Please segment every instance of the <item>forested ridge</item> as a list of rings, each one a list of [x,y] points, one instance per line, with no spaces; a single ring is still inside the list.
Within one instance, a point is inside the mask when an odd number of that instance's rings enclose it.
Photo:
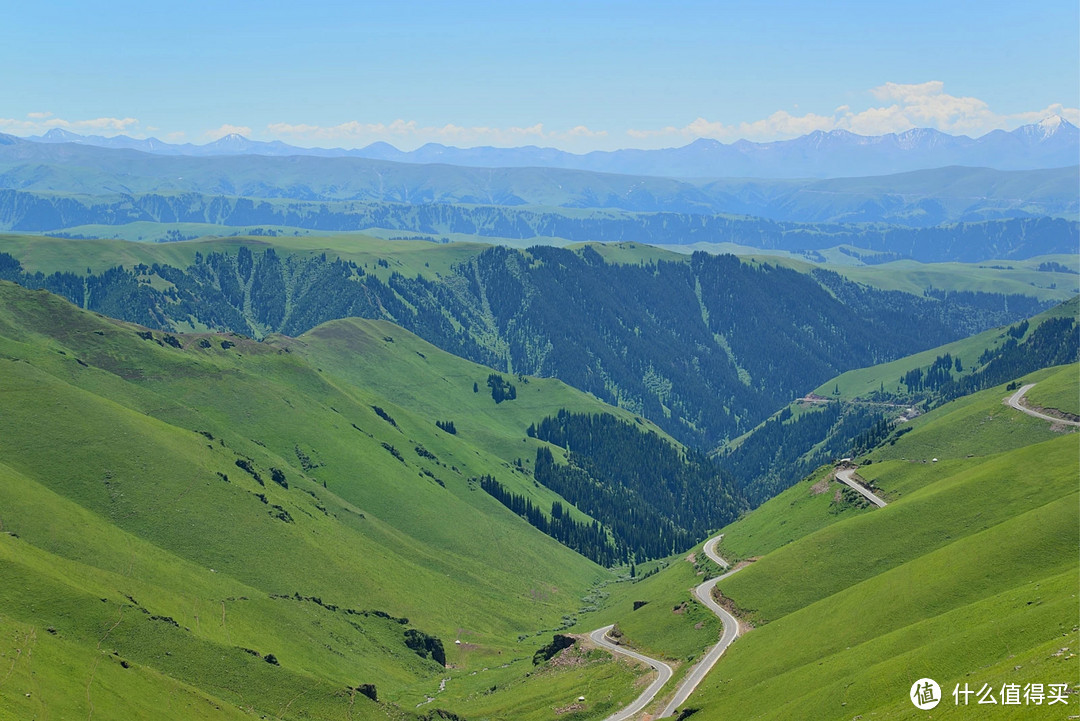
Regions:
[[[1026,374],[1042,368],[1080,362],[1080,327],[1073,317],[1047,318],[1033,328],[1027,319],[1004,330],[1005,342],[984,351],[972,367],[965,367],[959,358],[947,353],[937,356],[930,364],[911,369],[898,378],[883,378],[880,389],[854,403],[842,400],[823,401],[795,416],[788,407],[754,430],[736,446],[719,453],[718,461],[723,469],[742,484],[741,489],[749,503],[756,506],[781,491],[822,464],[841,457],[858,455],[886,440],[894,440],[906,428],[895,423],[897,415],[907,407],[927,411],[957,398],[1021,378]]]
[[[757,428],[733,450],[727,451],[718,458],[720,465],[731,477],[739,479],[745,497],[752,506],[756,506],[780,492],[821,465],[849,454],[856,437],[873,427],[884,418],[882,411],[876,408],[832,402],[809,410],[795,417],[788,407]]]
[[[447,351],[494,368],[485,383],[494,403],[518,403],[519,387],[502,373],[551,376],[652,421],[687,447],[681,449],[656,433],[608,415],[556,414],[520,430],[564,450],[538,449],[532,477],[596,520],[579,523],[560,504],[542,508],[490,478],[480,487],[541,531],[603,565],[659,558],[682,551],[829,460],[881,441],[893,430],[881,407],[833,404],[792,417],[789,413],[772,418],[716,462],[700,452],[746,433],[793,400],[847,369],[875,365],[1037,313],[1045,305],[1028,296],[962,292],[921,296],[860,286],[828,271],[807,272],[698,252],[684,262],[610,263],[589,246],[574,250],[540,246],[523,251],[496,246],[467,257],[446,273],[411,277],[335,257],[240,247],[234,252],[197,253],[188,268],[142,264],[86,274],[26,272],[14,257],[0,253],[0,278],[61,294],[83,308],[169,332],[210,329],[261,338],[276,332],[296,336],[329,320],[354,316],[391,320]],[[1013,374],[1077,358],[1077,328],[1070,318],[1029,329],[1025,321],[1013,327],[1008,342],[967,370],[946,357],[897,381],[907,392],[881,390],[875,401],[929,404],[1006,380]]]
[[[274,332],[295,336],[331,319],[354,316],[392,320],[447,351],[502,371],[554,377],[648,418],[691,447],[707,448],[749,430],[785,404],[842,371],[890,360],[1039,312],[1045,305],[1027,296],[959,293],[936,299],[870,289],[831,275],[812,276],[767,264],[747,264],[732,256],[695,255],[687,262],[608,264],[589,246],[577,251],[541,246],[522,251],[495,246],[458,265],[450,275],[434,278],[392,274],[384,281],[355,263],[324,255],[280,254],[274,251],[196,254],[195,263],[184,269],[163,265],[118,267],[94,275],[26,273],[13,257],[0,253],[0,278],[59,293],[81,307],[162,330],[217,329],[259,338]]]
[[[1006,341],[999,347],[986,350],[980,357],[976,368],[966,375],[959,359],[947,354],[937,357],[930,365],[911,370],[898,380],[898,397],[900,385],[906,388],[907,396],[921,400],[929,407],[935,407],[957,398],[1013,380],[1038,369],[1080,361],[1080,327],[1072,316],[1046,319],[1029,333],[1029,322],[1025,320],[1008,328]]]
[[[504,486],[491,476],[482,476],[479,480],[480,487],[534,527],[590,559],[601,565],[610,566],[625,560],[625,552],[620,553],[610,539],[606,530],[595,520],[590,524],[579,522],[573,519],[559,501],[553,501],[548,515],[526,497],[507,490]]]
[[[562,410],[554,417],[548,417],[528,429],[528,434],[567,450],[566,463],[558,464],[549,448],[538,448],[534,472],[537,480],[610,528],[621,559],[638,561],[659,558],[688,549],[710,531],[733,521],[746,506],[732,483],[722,480],[719,470],[704,454],[691,450],[683,452],[664,439],[607,414],[576,414]]]
[[[92,197],[0,189],[0,228],[19,231],[41,232],[94,224],[121,225],[136,222],[213,224],[238,227],[262,225],[330,231],[355,231],[376,228],[440,235],[456,233],[485,237],[521,239],[552,237],[578,241],[631,241],[663,245],[731,242],[758,248],[797,251],[819,250],[844,245],[928,262],[1023,258],[1056,253],[1072,253],[1080,241],[1080,224],[1057,217],[1016,218],[945,224],[922,228],[883,224],[798,223],[746,216],[666,212],[636,212],[616,209],[519,207],[428,202],[418,203],[282,200],[193,193],[162,194],[154,193]]]

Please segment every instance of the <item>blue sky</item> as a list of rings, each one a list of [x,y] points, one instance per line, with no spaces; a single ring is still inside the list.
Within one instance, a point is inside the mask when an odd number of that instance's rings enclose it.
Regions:
[[[82,133],[123,134],[202,143],[230,131],[302,145],[359,147],[380,139],[406,149],[431,141],[461,146],[538,144],[575,150],[684,145],[696,138],[772,140],[835,127],[872,135],[918,126],[977,136],[995,127],[1011,128],[1055,112],[1080,123],[1080,11],[1075,0],[1030,3],[1008,2],[809,3],[768,0],[749,2],[397,2],[256,3],[222,1],[211,3],[36,2],[11,4],[0,28],[0,131],[29,136],[57,126]]]

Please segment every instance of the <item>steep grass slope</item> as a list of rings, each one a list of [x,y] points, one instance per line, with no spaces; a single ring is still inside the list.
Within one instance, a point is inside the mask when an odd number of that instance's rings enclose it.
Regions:
[[[889,506],[841,519],[768,552],[748,568],[720,584],[721,592],[759,627],[734,644],[690,703],[708,717],[722,712],[726,718],[850,718],[858,714],[902,717],[915,709],[905,699],[912,682],[925,675],[936,679],[947,693],[940,710],[973,717],[983,709],[955,709],[951,693],[956,684],[1011,683],[1076,683],[1076,663],[1050,654],[1066,646],[1076,651],[1078,517],[1076,434],[1063,434],[1001,405],[1007,391],[1003,385],[945,405],[921,418],[915,431],[870,454],[876,462],[859,470],[891,499]],[[772,523],[783,523],[787,510],[780,496],[729,529],[724,540],[748,555],[755,554],[753,537],[740,537],[739,528],[771,515]],[[1001,717],[1036,718],[1049,710],[1029,707]],[[939,463],[924,457],[930,449],[939,449]],[[1054,376],[1052,369],[1025,380]],[[809,490],[797,485],[792,497]]]
[[[819,395],[832,396],[837,389],[840,400],[850,400],[868,396],[884,385],[886,390],[894,389],[903,375],[913,369],[930,365],[936,357],[947,353],[960,360],[969,374],[977,368],[979,356],[988,350],[994,350],[1006,343],[1008,336],[1005,328],[995,328],[936,348],[909,355],[891,362],[845,372],[814,390]],[[1074,297],[1029,319],[1027,329],[1021,339],[1028,337],[1046,320],[1057,318],[1080,317],[1080,298]]]
[[[986,706],[956,707],[952,691],[966,682],[976,692],[989,683],[999,698],[1003,684],[1069,684],[1069,705],[993,707],[994,718],[1063,718],[1077,713],[1077,589],[1080,579],[1076,550],[1080,539],[1077,434],[1020,413],[1001,402],[1012,393],[1003,385],[950,402],[909,422],[912,430],[856,459],[860,473],[890,504],[876,509],[832,478],[832,467],[823,467],[722,530],[721,555],[748,566],[718,585],[727,605],[754,628],[737,640],[686,704],[694,718],[785,719],[915,718],[921,714],[906,698],[911,685],[924,675],[938,680],[946,696],[933,717],[986,718]],[[705,610],[694,602],[680,609],[695,584],[718,572],[711,567],[694,576],[694,565],[679,557],[646,579],[609,585],[606,607],[587,619],[593,627],[616,621],[629,644],[664,659],[692,658],[716,639],[716,630],[694,637]],[[1075,380],[1076,365],[1041,369],[1016,381],[1044,387],[1044,398],[1061,397]]]
[[[80,311],[55,296],[0,282],[0,575],[6,580],[0,593],[0,718],[64,716],[195,718],[216,715],[374,719],[400,713],[387,700],[411,708],[446,675],[439,652],[460,675],[531,655],[546,640],[537,633],[564,625],[593,584],[612,575],[524,523],[470,480],[483,473],[549,504],[558,497],[536,485],[512,462],[539,442],[522,443],[525,425],[564,406],[599,412],[607,407],[555,381],[521,381],[520,401],[499,403],[472,390],[490,371],[443,353],[389,323],[341,323],[298,341],[281,337],[261,344],[236,336],[162,334]],[[396,384],[416,387],[454,386],[419,403],[407,392],[391,393],[394,377],[364,374],[365,346],[401,373]],[[597,662],[584,675],[607,678],[611,705],[631,693],[632,670]],[[358,691],[363,684],[376,684],[379,704]],[[436,428],[436,420],[455,420],[457,435]]]
[[[907,421],[940,404],[1042,367],[1078,357],[1076,322],[1080,297],[1075,298],[1011,326],[994,328],[963,339],[885,363],[848,371],[820,385],[815,391],[786,405],[757,427],[714,451],[731,475],[743,484],[744,492],[752,504],[761,503],[785,489],[823,463],[862,452],[884,440],[892,440],[915,427]],[[1048,393],[1065,410],[1077,402],[1066,398],[1070,388],[1062,383],[1033,388],[1037,394]]]
[[[1057,372],[1043,379],[1033,388],[1028,391],[1026,398],[1030,406],[1052,409],[1075,416],[1080,414],[1080,369],[1073,367],[1063,367]]]

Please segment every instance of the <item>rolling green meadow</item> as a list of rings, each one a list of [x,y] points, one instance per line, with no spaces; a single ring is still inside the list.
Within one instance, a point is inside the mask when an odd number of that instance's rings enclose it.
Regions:
[[[1080,721],[1080,7],[1075,0],[1038,3],[533,3],[95,3],[13,2],[0,15],[0,253],[0,721]]]
[[[0,281],[0,578],[0,719],[89,718],[601,719],[627,705],[653,677],[644,668],[592,647],[587,632],[613,622],[624,645],[671,664],[676,675],[646,711],[655,714],[722,629],[718,619],[694,599],[692,588],[722,570],[696,548],[647,563],[605,569],[534,528],[479,487],[487,475],[546,513],[558,501],[578,523],[593,519],[533,477],[538,448],[550,448],[557,463],[571,463],[571,451],[535,438],[527,428],[556,413],[609,414],[688,452],[660,428],[629,409],[613,407],[556,379],[501,373],[516,395],[497,404],[486,383],[493,370],[450,354],[389,321],[342,317],[295,336],[156,331],[77,308],[58,296]],[[947,696],[956,683],[1077,683],[1078,433],[1009,409],[1004,384],[940,404],[902,423],[854,460],[888,507],[871,507],[831,478],[833,465],[822,466],[722,529],[721,555],[747,566],[718,587],[748,627],[685,705],[699,718],[910,718],[914,709],[905,697],[912,680],[931,675],[946,689],[942,717],[976,717]],[[215,238],[159,244],[4,235],[0,245],[32,271],[101,272],[116,265],[190,264],[197,254],[265,249],[346,258],[377,277],[441,278],[488,247],[481,243],[436,243],[345,235]],[[1008,328],[996,328],[944,346],[836,376],[816,392],[854,406],[945,352],[963,361],[962,376],[1009,342]],[[1030,404],[1077,414],[1078,372],[1074,364],[1025,373]],[[1051,275],[1018,263],[965,277],[964,267],[936,270],[933,281],[960,292]],[[843,269],[861,282],[893,290],[931,281],[917,263]],[[608,263],[638,265],[687,257],[636,243],[588,244]],[[1025,342],[1046,319],[1077,317],[1075,299],[1036,316],[1017,338]],[[559,633],[574,634],[575,644],[546,661],[533,656]],[[799,260],[754,255],[743,262],[813,270]],[[1027,709],[1000,718],[1058,718],[1048,709]],[[792,418],[815,412],[794,404]]]
[[[1011,392],[1001,385],[946,404],[912,421],[913,430],[857,459],[860,474],[889,502],[885,509],[851,502],[832,477],[832,467],[822,468],[726,528],[718,550],[728,561],[749,561],[748,567],[718,585],[721,593],[753,629],[737,639],[685,706],[704,718],[922,718],[906,697],[910,684],[926,675],[940,682],[945,698],[936,711],[944,718],[986,718],[985,709],[956,707],[951,693],[957,684],[988,684],[1067,683],[1071,689],[1069,712],[1031,706],[993,708],[994,718],[1062,718],[1075,710],[1078,638],[1076,549],[1079,543],[1077,433],[1022,414],[1002,404]],[[647,586],[687,589],[696,582],[675,562],[657,575],[633,586],[644,601],[663,598]],[[1044,387],[1046,398],[1063,397],[1076,379],[1075,365],[1042,370],[1021,379]],[[622,608],[613,619],[630,630],[639,611]],[[680,646],[673,641],[666,648],[670,655]]]
[[[929,365],[938,356],[947,353],[960,358],[969,373],[977,366],[977,360],[985,351],[998,348],[1007,341],[1006,329],[998,327],[934,349],[910,355],[892,362],[846,372],[818,387],[814,392],[820,395],[832,396],[835,390],[839,390],[838,397],[843,400],[865,398],[884,385],[887,391],[895,388],[902,376],[912,369]],[[1080,311],[1080,298],[1074,297],[1032,318],[1025,335],[1029,335],[1046,319],[1075,317]]]
[[[5,582],[0,600],[5,673],[0,687],[5,719],[95,713],[102,717],[136,717],[150,709],[175,718],[253,713],[281,717],[365,718],[399,714],[423,701],[449,675],[498,677],[493,668],[526,659],[576,614],[593,586],[614,576],[532,528],[476,487],[475,476],[488,474],[543,503],[557,498],[512,463],[535,452],[538,441],[525,438],[525,425],[560,408],[603,410],[602,404],[554,380],[514,379],[522,390],[516,402],[499,404],[472,389],[489,371],[433,348],[399,328],[373,321],[338,321],[298,339],[272,338],[260,344],[238,336],[170,336],[95,316],[48,294],[0,286],[0,382],[3,395],[0,536]],[[606,690],[609,706],[631,694],[634,670],[593,657],[588,664],[549,669],[546,682],[576,687],[580,674]],[[405,645],[412,630],[440,638],[449,669]],[[410,382],[395,386],[378,368],[394,368]],[[379,704],[355,690],[375,682]],[[436,428],[436,421],[455,421],[456,435]],[[344,363],[337,356],[346,350],[356,362]]]
[[[965,263],[922,263],[907,259],[869,266],[843,253],[829,253],[827,263],[809,263],[802,255],[779,251],[771,254],[749,246],[661,247],[635,242],[573,242],[555,237],[537,238],[527,241],[451,234],[449,244],[427,240],[402,240],[402,232],[322,232],[306,230],[301,235],[246,235],[234,228],[179,224],[135,223],[131,233],[123,233],[116,239],[93,228],[84,229],[91,238],[75,239],[32,234],[0,233],[0,251],[16,256],[29,271],[82,273],[88,268],[97,273],[118,265],[125,267],[157,263],[185,267],[194,261],[195,253],[231,252],[244,245],[254,252],[270,247],[281,253],[325,254],[355,262],[383,279],[393,273],[433,278],[494,245],[564,245],[573,249],[592,247],[609,263],[638,265],[662,260],[689,262],[689,250],[698,249],[735,254],[750,261],[778,265],[809,273],[816,268],[833,271],[874,288],[920,294],[926,289],[1017,294],[1061,302],[1080,293],[1080,264],[1073,255],[1050,255],[1018,260]],[[173,242],[145,242],[140,235],[165,226],[191,239]],[[1042,263],[1056,263],[1074,272],[1037,271]]]

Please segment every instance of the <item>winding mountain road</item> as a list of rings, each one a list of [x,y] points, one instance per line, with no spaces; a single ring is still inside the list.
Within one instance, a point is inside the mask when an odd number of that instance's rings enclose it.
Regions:
[[[1029,408],[1022,403],[1024,395],[1036,384],[1032,383],[1021,387],[1011,396],[1006,399],[1007,405],[1030,416],[1055,423],[1077,427],[1080,427],[1080,422],[1055,417],[1044,414]]]
[[[592,641],[614,653],[626,656],[648,664],[658,672],[658,676],[648,688],[630,705],[608,717],[605,721],[625,721],[643,709],[649,704],[661,689],[673,675],[673,671],[670,666],[663,662],[621,647],[608,640],[606,635],[613,628],[613,624],[593,631],[588,635]]]
[[[723,627],[722,635],[718,643],[698,662],[679,686],[673,698],[658,717],[664,718],[673,716],[677,708],[684,703],[739,634],[739,627],[737,619],[713,599],[712,593],[717,583],[739,571],[741,567],[730,570],[719,576],[704,582],[694,589],[694,593],[702,603],[720,617]],[[725,569],[730,569],[730,564],[717,554],[715,547],[723,535],[711,539],[704,544],[703,550],[708,557]]]
[[[741,569],[736,568],[700,584],[693,590],[698,599],[722,620],[723,630],[720,640],[694,667],[679,685],[673,698],[657,718],[672,717],[676,710],[690,695],[730,645],[739,635],[738,620],[712,599],[712,591],[718,582]],[[606,635],[614,626],[609,625],[589,633],[592,641],[609,650],[647,663],[659,672],[657,679],[629,706],[608,717],[605,721],[626,721],[645,708],[657,695],[674,673],[666,663],[623,648],[607,640]],[[730,569],[730,564],[717,554],[715,547],[722,534],[711,539],[704,544],[704,553],[724,569]]]
[[[839,481],[854,489],[878,507],[884,507],[887,505],[885,501],[854,479],[853,476],[855,469],[838,470],[835,474],[835,478]]]
[[[741,569],[736,568],[706,581],[694,588],[694,595],[722,620],[723,630],[720,640],[694,667],[679,685],[673,697],[657,718],[673,717],[676,711],[689,697],[739,634],[738,620],[712,598],[712,593],[717,583]],[[657,679],[630,705],[609,717],[604,721],[626,721],[644,709],[658,694],[673,674],[671,667],[663,662],[624,648],[608,640],[606,635],[614,626],[609,625],[593,631],[589,634],[592,641],[614,653],[626,656],[645,663],[658,671]],[[1050,422],[1080,427],[1080,422],[1049,416],[1022,405],[1023,396],[1036,384],[1027,384],[1018,389],[1013,395],[1005,399],[1007,405],[1028,415]],[[855,468],[836,471],[835,478],[858,492],[879,507],[886,507],[886,502],[853,478]],[[703,548],[706,555],[726,570],[731,565],[716,552],[716,544],[723,538],[722,534],[707,541]]]

